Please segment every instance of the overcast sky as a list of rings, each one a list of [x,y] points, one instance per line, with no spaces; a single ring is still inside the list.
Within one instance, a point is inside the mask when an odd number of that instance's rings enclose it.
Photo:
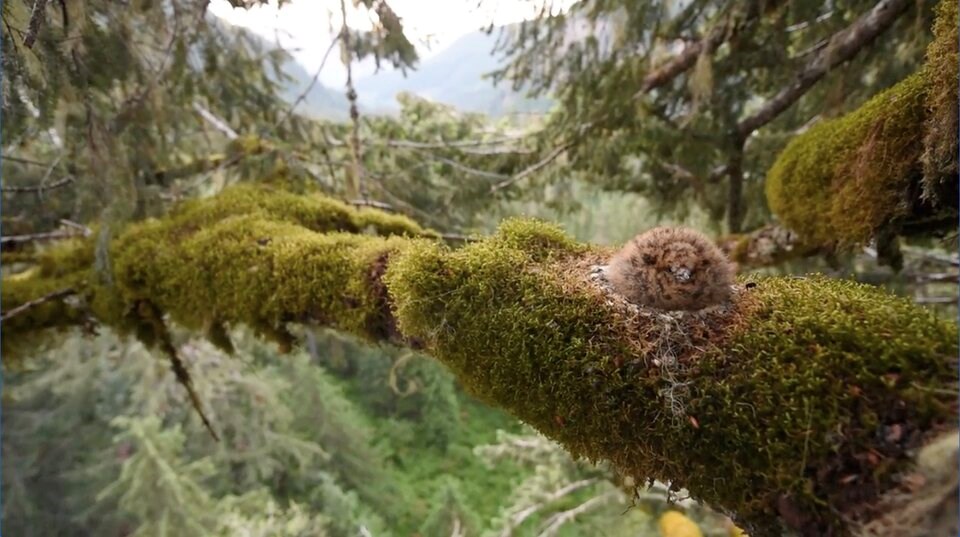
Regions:
[[[294,0],[277,9],[275,0],[268,6],[253,8],[249,10],[233,9],[226,0],[213,0],[209,8],[212,13],[235,25],[248,28],[271,41],[279,41],[280,45],[291,51],[295,58],[311,73],[316,70],[335,33],[330,27],[340,28],[340,0]],[[440,51],[461,36],[492,23],[500,25],[532,18],[543,3],[542,0],[427,0],[390,0],[390,5],[402,20],[408,37],[417,45],[422,59]],[[345,80],[345,71],[335,51],[321,73],[320,81],[329,86],[341,86]],[[349,10],[347,23],[356,28],[370,28],[369,20],[365,10]],[[373,72],[372,62],[357,69],[360,76]],[[565,5],[572,2],[564,0],[554,0],[553,5]],[[348,11],[353,2],[347,0]],[[429,40],[429,49],[422,43]]]

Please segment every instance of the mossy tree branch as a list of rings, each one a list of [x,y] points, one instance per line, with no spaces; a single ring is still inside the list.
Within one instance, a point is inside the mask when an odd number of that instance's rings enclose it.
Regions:
[[[797,232],[812,246],[861,245],[881,235],[927,235],[955,230],[958,213],[956,130],[958,106],[956,80],[958,56],[956,2],[945,0],[939,4],[934,39],[927,51],[926,64],[920,71],[871,99],[860,108],[844,116],[819,123],[791,141],[778,158],[767,177],[766,194],[770,207],[784,225]]]
[[[440,243],[435,235],[405,218],[313,196],[298,196],[264,186],[240,186],[209,199],[188,202],[167,217],[130,226],[109,245],[109,273],[94,271],[94,245],[88,238],[42,254],[34,271],[3,279],[4,308],[12,308],[63,287],[77,291],[81,304],[48,301],[3,322],[4,359],[7,364],[50,328],[82,324],[91,312],[101,323],[157,344],[156,316],[143,317],[142,311],[161,311],[168,321],[208,333],[213,341],[230,348],[226,327],[243,324],[288,346],[287,323],[309,323],[337,328],[372,339],[422,347],[450,368],[470,392],[533,425],[576,455],[609,462],[637,480],[655,479],[688,489],[695,497],[731,513],[753,536],[776,535],[784,525],[809,535],[845,534],[878,515],[870,508],[899,491],[914,451],[956,424],[955,367],[958,328],[903,300],[866,286],[823,278],[768,278],[738,288],[731,302],[709,311],[670,314],[628,305],[591,276],[611,252],[574,242],[553,226],[531,221],[507,220],[495,235],[455,250]]]

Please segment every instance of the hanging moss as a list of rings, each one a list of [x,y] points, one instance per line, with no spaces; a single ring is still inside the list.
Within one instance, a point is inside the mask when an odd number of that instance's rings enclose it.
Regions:
[[[906,234],[954,229],[957,216],[956,175],[956,94],[956,37],[957,27],[955,2],[946,1],[941,4],[936,25],[937,37],[929,49],[927,64],[917,73],[871,99],[858,109],[842,117],[821,122],[790,142],[769,171],[766,183],[766,194],[770,208],[785,225],[816,245],[847,245],[864,243],[886,228]]]

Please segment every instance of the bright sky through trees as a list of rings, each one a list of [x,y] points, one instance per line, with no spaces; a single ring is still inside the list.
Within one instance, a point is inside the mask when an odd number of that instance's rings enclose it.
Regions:
[[[340,24],[340,0],[295,0],[278,9],[275,1],[268,6],[256,7],[246,10],[232,8],[227,0],[214,0],[210,5],[210,12],[235,25],[245,27],[272,41],[280,41],[309,72],[316,69]],[[390,4],[402,19],[407,33],[417,46],[422,58],[426,58],[444,48],[463,35],[493,23],[499,25],[517,22],[534,17],[544,4],[544,0],[486,0],[481,3],[476,0],[395,0]],[[328,62],[321,75],[321,81],[327,86],[340,86],[345,78],[345,70],[339,62]],[[369,28],[370,22],[363,10],[351,9],[352,2],[348,1],[348,23],[355,28]],[[361,75],[372,73],[374,69],[373,61],[367,61],[358,69]],[[572,4],[572,0],[559,0],[551,2],[556,10]]]

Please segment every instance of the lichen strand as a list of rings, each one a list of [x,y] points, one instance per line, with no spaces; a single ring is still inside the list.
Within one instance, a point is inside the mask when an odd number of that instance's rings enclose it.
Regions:
[[[386,277],[402,332],[424,340],[431,352],[456,373],[470,392],[505,409],[565,446],[572,454],[611,461],[627,475],[671,481],[701,499],[734,513],[754,536],[779,535],[779,520],[786,520],[808,535],[842,534],[834,508],[851,514],[889,484],[906,458],[904,450],[921,442],[921,434],[955,422],[953,361],[957,353],[957,328],[921,311],[908,302],[859,285],[822,278],[758,280],[758,287],[738,291],[732,304],[711,312],[662,314],[632,307],[587,281],[588,266],[607,255],[568,245],[540,223],[514,222],[493,237],[456,251],[425,242],[405,251],[389,268]],[[557,245],[545,255],[523,247],[533,243]],[[863,476],[867,482],[847,481],[849,475]]]
[[[958,135],[958,93],[957,89],[958,71],[958,3],[954,0],[944,0],[939,3],[937,18],[933,29],[934,39],[927,51],[926,61],[931,85],[926,98],[927,114],[924,138],[924,152],[922,156],[924,177],[923,182],[923,195],[934,202],[952,201],[958,198]]]
[[[824,245],[836,242],[857,244],[867,241],[883,223],[910,216],[912,204],[903,202],[909,199],[909,189],[919,176],[919,157],[923,148],[916,133],[923,131],[925,84],[924,73],[918,73],[876,96],[854,112],[839,118],[821,122],[791,141],[780,155],[767,176],[766,195],[771,209],[785,225],[800,234],[805,240]]]

